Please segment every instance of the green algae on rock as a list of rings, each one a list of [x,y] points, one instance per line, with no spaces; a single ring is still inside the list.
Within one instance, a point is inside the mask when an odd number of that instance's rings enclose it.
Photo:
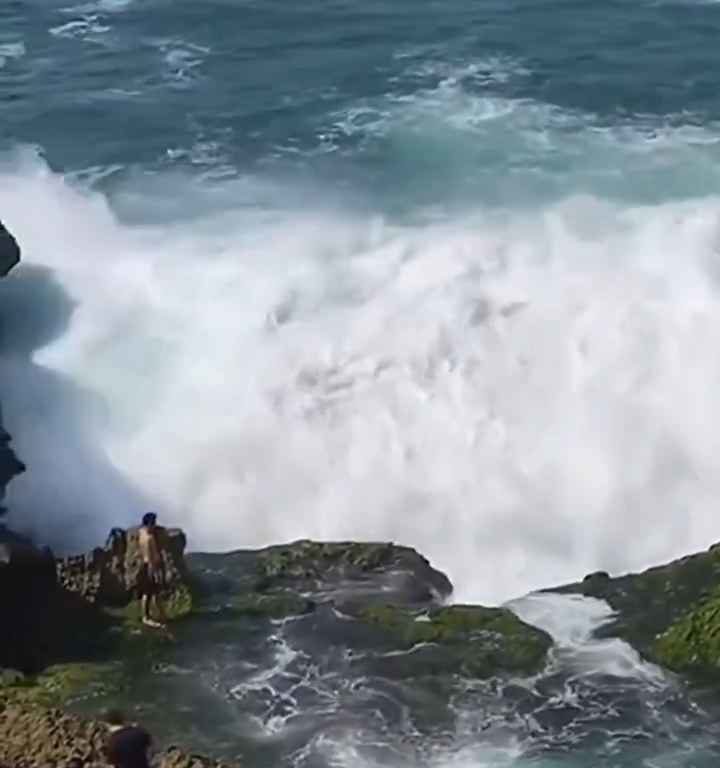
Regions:
[[[692,674],[701,674],[707,679],[710,675],[715,681],[720,680],[720,589],[711,596],[701,601],[693,608],[674,622],[668,629],[657,638],[655,649],[657,660],[671,669]]]
[[[369,575],[382,573],[404,575],[413,582],[415,596],[422,601],[445,597],[451,593],[452,585],[446,576],[432,567],[427,559],[411,548],[384,542],[319,542],[308,540],[301,540],[288,544],[270,547],[259,552],[256,559],[257,588],[262,590],[290,583],[294,589],[309,589],[329,580],[348,579],[361,580]]]
[[[446,597],[452,592],[452,586],[446,576],[432,567],[426,559],[412,549],[388,543],[320,542],[302,540],[256,551],[240,550],[224,554],[192,553],[187,558],[193,577],[196,602],[200,610],[233,610],[248,616],[279,618],[308,613],[321,603],[341,603],[349,597],[357,597],[366,602],[392,598],[401,604],[428,605]]]
[[[312,611],[315,606],[313,602],[289,591],[278,591],[271,593],[261,593],[253,592],[239,595],[231,599],[228,608],[242,615],[277,619],[305,614]]]
[[[399,648],[406,649],[425,643],[436,644],[446,651],[457,670],[480,677],[487,677],[505,673],[534,673],[542,668],[553,640],[546,633],[525,623],[507,609],[460,605],[441,608],[432,608],[424,613],[393,605],[372,605],[360,610],[356,616],[359,620],[378,625],[391,635]]]
[[[7,675],[5,685],[0,684],[0,702],[28,705],[63,706],[77,696],[92,696],[100,693],[105,694],[117,689],[121,674],[119,662],[95,663],[94,662],[77,663],[58,664],[49,667],[37,676]]]
[[[702,676],[717,675],[720,671],[720,549],[716,545],[707,551],[684,557],[667,564],[651,568],[641,573],[612,578],[603,573],[590,574],[580,583],[568,585],[551,591],[577,593],[606,600],[617,614],[598,632],[603,636],[617,636],[627,641],[647,658],[675,671]]]

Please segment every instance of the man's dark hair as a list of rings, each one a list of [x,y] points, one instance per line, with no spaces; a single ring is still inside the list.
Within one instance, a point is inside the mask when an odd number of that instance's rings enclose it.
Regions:
[[[84,768],[86,762],[82,758],[78,757],[72,757],[67,764],[67,768]]]
[[[142,526],[151,526],[155,524],[157,519],[157,515],[152,512],[148,512],[143,516],[142,521]]]
[[[126,722],[126,718],[124,713],[118,709],[109,709],[104,712],[102,719],[111,726],[123,726]]]

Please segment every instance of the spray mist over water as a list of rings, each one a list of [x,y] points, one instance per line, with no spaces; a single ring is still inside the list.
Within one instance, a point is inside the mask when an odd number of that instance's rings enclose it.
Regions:
[[[38,455],[62,455],[12,484],[8,504],[38,524],[54,514],[53,507],[27,502],[33,488],[61,500],[71,484],[74,511],[103,530],[138,516],[137,504],[149,501],[189,533],[192,549],[256,546],[300,537],[390,539],[417,547],[453,578],[460,599],[497,601],[601,567],[612,571],[642,566],[707,545],[720,536],[715,514],[720,482],[720,438],[715,427],[720,379],[719,226],[717,200],[623,209],[588,196],[528,210],[479,210],[449,222],[401,226],[379,219],[275,207],[260,211],[243,207],[198,219],[131,226],[117,221],[102,196],[78,192],[36,163],[2,173],[0,211],[23,245],[26,264],[48,267],[74,306],[67,331],[33,354],[33,365],[58,374],[102,402],[81,407],[83,451],[73,451],[58,419],[46,420],[51,398],[34,415],[58,428],[34,435],[11,406],[24,381],[3,373],[3,402],[22,457],[32,469]],[[96,483],[88,470],[89,447],[112,481]],[[87,498],[68,479],[69,464],[87,479]]]

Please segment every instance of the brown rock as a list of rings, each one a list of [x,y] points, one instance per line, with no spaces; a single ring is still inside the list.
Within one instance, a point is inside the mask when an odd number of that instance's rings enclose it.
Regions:
[[[104,548],[97,548],[88,554],[57,560],[57,571],[59,583],[67,590],[81,595],[89,602],[104,606],[125,606],[138,597],[138,589],[142,558],[139,543],[139,527],[126,530],[113,528]],[[186,539],[182,530],[158,528],[159,543],[164,569],[164,592],[166,598],[180,597],[184,599],[188,594],[188,574],[184,559]]]
[[[108,768],[104,751],[109,731],[105,724],[64,713],[60,710],[0,703],[0,768],[65,768],[69,760],[75,757],[84,761],[86,768]],[[189,755],[175,748],[170,749],[155,756],[153,763],[158,768],[237,768],[231,764],[196,755]]]

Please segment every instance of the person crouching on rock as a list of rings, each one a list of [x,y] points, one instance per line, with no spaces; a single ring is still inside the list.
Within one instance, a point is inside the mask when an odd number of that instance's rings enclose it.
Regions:
[[[151,512],[144,515],[142,519],[142,525],[139,531],[139,546],[143,560],[139,577],[139,590],[141,598],[142,616],[142,622],[151,627],[164,627],[166,620],[159,596],[163,583],[163,564],[158,537],[158,530],[156,525],[157,515]],[[154,620],[151,615],[151,610],[153,603],[160,622]]]
[[[136,725],[127,723],[124,714],[117,710],[110,710],[105,715],[104,719],[109,725],[110,733],[106,747],[106,753],[109,763],[116,768],[150,768],[149,752],[152,745],[152,738],[146,730]]]

